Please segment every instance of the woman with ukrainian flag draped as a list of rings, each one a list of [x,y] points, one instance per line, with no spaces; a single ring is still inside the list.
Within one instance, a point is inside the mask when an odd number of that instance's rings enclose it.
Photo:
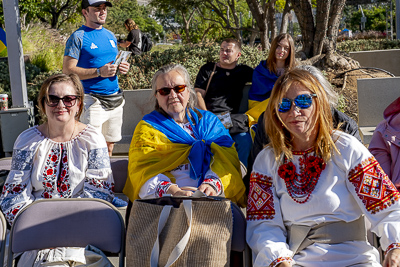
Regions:
[[[178,64],[172,64],[163,67],[157,71],[152,80],[152,87],[155,97],[155,110],[143,118],[136,127],[129,150],[129,177],[124,188],[124,192],[132,202],[136,199],[160,197],[165,194],[170,194],[174,196],[192,196],[194,188],[210,196],[225,195],[225,197],[241,205],[245,205],[245,188],[241,177],[239,159],[232,140],[228,132],[218,118],[211,112],[195,109],[196,95],[192,87],[189,74],[185,68]]]
[[[288,33],[283,33],[274,38],[271,44],[267,60],[263,60],[254,70],[253,74],[252,85],[249,91],[249,111],[245,113],[248,114],[250,126],[257,123],[259,117],[263,111],[265,111],[272,89],[277,79],[283,74],[285,70],[295,67],[295,50],[293,38]]]

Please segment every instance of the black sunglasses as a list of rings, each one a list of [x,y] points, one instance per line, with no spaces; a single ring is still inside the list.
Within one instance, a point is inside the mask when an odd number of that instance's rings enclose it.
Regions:
[[[76,104],[76,100],[80,97],[79,96],[73,95],[69,95],[65,96],[62,98],[60,98],[54,95],[48,95],[48,97],[46,101],[46,104],[50,107],[55,107],[59,104],[60,100],[61,100],[66,107],[71,107],[75,105]]]
[[[292,103],[296,104],[294,105],[301,109],[306,109],[310,107],[312,103],[312,98],[318,96],[315,94],[301,94],[303,95],[298,95],[295,99],[283,98],[281,102],[280,104],[279,102],[279,112],[283,113],[287,112],[291,109]]]
[[[165,87],[160,89],[156,90],[156,94],[158,92],[160,95],[165,96],[170,94],[171,90],[174,90],[177,94],[182,92],[186,89],[186,85],[178,85],[172,88]]]

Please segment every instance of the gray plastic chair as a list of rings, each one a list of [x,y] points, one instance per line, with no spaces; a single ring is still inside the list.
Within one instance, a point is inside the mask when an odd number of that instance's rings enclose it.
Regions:
[[[15,219],[11,229],[10,235],[8,255],[8,266],[12,267],[13,261],[13,254],[31,250],[59,247],[85,247],[90,244],[105,252],[107,252],[119,254],[119,266],[124,267],[125,241],[125,230],[123,218],[116,208],[108,202],[99,199],[79,198],[72,199],[52,199],[38,200],[29,205],[19,212]]]
[[[11,170],[11,167],[12,157],[7,157],[5,158],[1,158],[0,161],[0,170]]]
[[[0,264],[3,265],[5,252],[6,238],[7,225],[6,220],[2,212],[0,212]]]
[[[231,266],[239,266],[248,267],[252,266],[252,258],[251,251],[246,241],[246,219],[243,213],[239,207],[235,204],[231,202],[231,206],[233,215],[233,227],[232,234],[231,251],[238,252],[242,252],[242,259],[241,263],[239,262],[231,262]]]
[[[122,193],[122,191],[125,185],[127,179],[128,167],[128,156],[111,156],[110,161],[111,167],[114,179],[114,192],[117,193]]]

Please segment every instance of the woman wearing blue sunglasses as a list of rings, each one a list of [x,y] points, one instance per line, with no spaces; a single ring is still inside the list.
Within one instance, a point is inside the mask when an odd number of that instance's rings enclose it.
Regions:
[[[247,241],[253,251],[254,266],[328,266],[380,266],[378,251],[366,241],[365,217],[372,223],[371,231],[381,237],[381,245],[386,255],[384,266],[400,266],[400,195],[370,152],[354,137],[333,128],[331,109],[324,89],[315,77],[305,70],[295,69],[286,73],[278,79],[265,112],[266,132],[270,138],[270,144],[260,152],[255,161],[250,180],[250,190],[247,208]]]

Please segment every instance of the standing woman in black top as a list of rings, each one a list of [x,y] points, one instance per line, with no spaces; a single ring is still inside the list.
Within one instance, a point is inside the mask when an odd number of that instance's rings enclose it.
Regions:
[[[124,23],[124,24],[126,28],[129,32],[128,36],[126,40],[119,43],[119,46],[127,48],[127,50],[132,52],[135,55],[140,55],[141,53],[142,43],[141,38],[142,34],[137,24],[131,19],[126,19]]]

